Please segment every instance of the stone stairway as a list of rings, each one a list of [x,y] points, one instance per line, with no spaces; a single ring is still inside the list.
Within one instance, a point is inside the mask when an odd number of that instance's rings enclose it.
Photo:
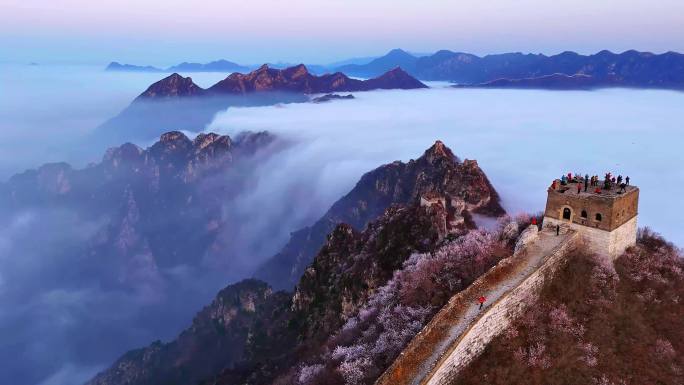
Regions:
[[[543,284],[562,264],[568,251],[573,247],[578,237],[573,230],[564,229],[558,237],[552,230],[541,231],[511,257],[502,261],[466,289],[454,295],[421,332],[416,336],[388,370],[376,381],[376,385],[447,385],[453,382],[459,371],[484,350],[487,344],[507,327],[534,302]],[[482,311],[476,300],[481,294],[488,298]]]

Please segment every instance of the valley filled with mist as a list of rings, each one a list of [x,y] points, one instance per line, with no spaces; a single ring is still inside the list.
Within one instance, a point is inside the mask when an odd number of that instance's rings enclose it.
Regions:
[[[208,125],[183,132],[192,141],[201,132],[229,135],[233,144],[229,151],[252,145],[241,133],[268,131],[273,139],[249,148],[249,157],[230,151],[230,167],[211,171],[211,178],[202,179],[194,173],[205,159],[204,143],[187,144],[183,138],[167,138],[168,143],[179,141],[200,155],[176,164],[181,179],[201,191],[210,191],[218,203],[213,205],[164,196],[164,206],[138,200],[136,210],[181,211],[181,205],[198,205],[202,212],[216,212],[231,225],[217,226],[216,237],[197,255],[175,255],[151,268],[144,257],[148,246],[139,246],[130,261],[113,263],[112,285],[103,285],[94,267],[101,256],[79,249],[84,244],[94,251],[102,233],[123,235],[124,231],[112,230],[113,217],[124,222],[136,216],[113,205],[91,217],[81,215],[76,206],[13,208],[0,224],[0,340],[11,341],[0,350],[0,361],[22,361],[16,365],[0,368],[0,378],[16,378],[16,384],[83,383],[131,348],[175,337],[220,288],[249,276],[286,244],[292,232],[314,223],[367,172],[383,164],[417,158],[438,139],[446,143],[460,159],[476,159],[498,191],[508,214],[542,212],[547,188],[560,172],[627,175],[641,190],[639,226],[649,226],[679,246],[684,245],[679,223],[684,201],[677,199],[684,176],[679,160],[684,136],[684,92],[663,90],[609,89],[586,91],[458,89],[445,82],[426,82],[428,89],[353,92],[355,99],[316,103],[281,103],[267,106],[231,107],[216,114]],[[106,148],[86,141],[96,128],[122,110],[161,75],[153,73],[104,72],[101,67],[2,65],[0,102],[0,155],[0,183],[8,183],[12,176],[51,162],[68,162],[76,170],[102,161],[104,168],[117,157],[104,157]],[[189,73],[195,82],[205,88],[226,77],[219,73]],[[175,235],[171,222],[195,217],[159,216],[157,225]],[[158,143],[159,137],[150,136],[133,142],[143,150]],[[171,158],[160,150],[159,165]],[[151,238],[165,244],[162,231]],[[155,158],[154,149],[144,155]]]

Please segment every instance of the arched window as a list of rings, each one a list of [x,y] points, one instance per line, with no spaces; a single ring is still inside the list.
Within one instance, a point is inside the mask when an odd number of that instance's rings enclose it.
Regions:
[[[602,219],[602,214],[598,213],[597,213],[595,217],[596,221],[601,221]]]
[[[571,218],[571,209],[566,207],[566,208],[563,209],[563,219],[570,220]]]
[[[582,210],[581,215],[582,218],[587,218],[588,216],[587,212],[585,211],[587,210]]]

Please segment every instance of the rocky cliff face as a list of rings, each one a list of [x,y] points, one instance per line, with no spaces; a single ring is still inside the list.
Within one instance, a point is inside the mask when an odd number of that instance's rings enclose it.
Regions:
[[[183,77],[177,73],[173,73],[173,74],[149,86],[148,89],[138,96],[137,100],[148,99],[158,99],[178,97],[200,96],[204,93],[204,89],[195,84],[190,77]]]
[[[257,277],[266,281],[278,288],[291,288],[323,244],[326,235],[339,223],[347,223],[359,231],[393,204],[407,204],[418,201],[422,195],[431,192],[450,197],[452,206],[459,208],[457,214],[467,219],[472,211],[494,216],[503,214],[498,195],[477,163],[472,160],[461,161],[442,142],[438,141],[419,158],[405,163],[398,161],[380,167],[364,175],[354,188],[345,196],[336,202],[321,219],[312,226],[293,233],[291,239],[281,252],[270,259],[257,273]]]
[[[229,248],[217,249],[220,242],[230,243],[230,229],[238,225],[230,215],[223,210],[225,204],[244,189],[250,177],[242,169],[267,157],[275,147],[275,138],[267,133],[249,133],[233,138],[211,133],[198,135],[193,141],[178,131],[161,135],[159,141],[145,150],[130,143],[108,150],[101,162],[82,169],[74,169],[65,163],[50,164],[14,176],[6,183],[0,184],[0,209],[8,219],[26,212],[64,212],[74,217],[76,222],[98,223],[96,234],[78,245],[83,260],[73,269],[107,285],[147,292],[151,284],[163,292],[163,271],[181,266],[188,269],[206,269],[212,267],[213,256],[220,252],[223,259],[231,260]],[[61,232],[60,228],[50,228],[50,219],[43,218],[48,231]],[[60,250],[43,250],[45,259]]]
[[[169,130],[185,131],[205,126],[211,122],[217,112],[233,106],[259,106],[286,103],[307,102],[309,94],[340,92],[365,91],[380,89],[403,89],[428,88],[424,84],[399,69],[395,69],[377,78],[364,81],[350,78],[339,72],[318,76],[314,75],[303,65],[280,69],[271,68],[266,64],[258,69],[247,74],[233,73],[221,81],[206,89],[199,87],[189,77],[185,78],[175,73],[153,84],[117,116],[107,121],[96,130],[91,141],[109,146],[128,140],[149,140]]]
[[[275,92],[312,94],[319,93],[362,91],[378,89],[404,89],[427,88],[424,84],[417,80],[401,69],[397,67],[378,77],[365,81],[352,79],[340,72],[318,76],[311,74],[304,64],[284,69],[277,69],[264,65],[258,69],[246,74],[234,73],[205,90],[195,84],[189,76],[185,78],[175,73],[153,84],[139,96],[137,100],[155,100],[178,97],[236,95],[260,92]]]
[[[213,302],[196,316],[191,326],[169,343],[156,342],[148,347],[128,352],[110,368],[96,376],[89,385],[195,383],[202,378],[206,384],[266,384],[289,369],[292,364],[316,353],[325,339],[339,328],[347,318],[357,313],[374,289],[384,284],[412,252],[433,250],[445,237],[440,232],[440,224],[445,218],[445,210],[414,205],[407,207],[393,207],[360,233],[347,224],[340,224],[328,235],[325,245],[301,279],[294,294],[282,292],[273,293],[264,282],[248,280],[232,285],[221,291]]]
[[[258,329],[243,323],[230,324],[230,333],[236,332],[229,349],[225,337],[200,338],[187,336],[216,336],[214,324],[227,317],[207,317],[213,322],[196,322],[207,318],[201,314],[227,314],[216,301],[198,316],[192,327],[183,332],[177,339],[167,344],[157,344],[127,354],[112,367],[94,379],[92,384],[151,384],[191,382],[204,377],[204,384],[268,384],[305,360],[318,354],[329,336],[337,331],[345,321],[356,314],[376,289],[385,284],[414,252],[432,252],[448,238],[444,225],[450,210],[442,205],[420,205],[420,194],[452,194],[455,201],[463,202],[462,210],[481,210],[491,213],[502,213],[495,193],[482,172],[473,162],[460,162],[446,146],[439,141],[420,158],[407,163],[396,162],[382,167],[364,176],[355,190],[332,208],[325,226],[330,226],[300,277],[294,294],[275,293],[272,305],[255,306]],[[342,218],[351,219],[357,226],[342,222]]]
[[[307,94],[339,92],[364,91],[378,89],[404,89],[427,88],[424,84],[412,77],[402,70],[398,68],[388,72],[379,77],[365,81],[352,79],[340,72],[318,76],[312,75],[304,65],[300,65],[280,70],[271,68],[266,65],[248,74],[233,73],[207,90],[213,94],[243,94],[255,92],[274,91],[303,93]]]
[[[144,348],[130,351],[114,363],[110,369],[96,376],[87,384],[169,384],[184,383],[193,384],[224,369],[228,365],[250,356],[248,349],[255,349],[263,339],[275,342],[288,336],[287,326],[284,322],[288,313],[289,295],[282,293],[274,293],[265,283],[253,280],[245,280],[221,290],[212,302],[198,313],[193,320],[191,326],[180,334],[177,339],[169,343],[155,342]],[[269,345],[272,352],[282,350],[283,344]]]
[[[446,218],[446,211],[440,207],[420,207],[417,203],[407,207],[395,206],[389,208],[379,220],[370,223],[364,232],[359,232],[347,224],[340,224],[328,236],[324,245],[312,263],[307,268],[297,284],[293,298],[293,309],[300,321],[301,333],[308,339],[310,344],[316,342],[316,337],[326,337],[338,329],[345,320],[358,311],[360,305],[366,302],[368,295],[388,280],[391,276],[413,252],[429,252],[447,235],[442,230],[441,224]]]
[[[410,75],[400,67],[397,66],[378,77],[370,79],[366,81],[366,86],[372,89],[410,89],[427,88],[425,85]]]

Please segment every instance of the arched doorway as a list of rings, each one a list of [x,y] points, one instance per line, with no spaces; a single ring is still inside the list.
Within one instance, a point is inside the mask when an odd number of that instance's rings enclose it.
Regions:
[[[562,218],[565,220],[571,220],[572,212],[572,211],[570,208],[566,207],[564,209],[563,207]]]

